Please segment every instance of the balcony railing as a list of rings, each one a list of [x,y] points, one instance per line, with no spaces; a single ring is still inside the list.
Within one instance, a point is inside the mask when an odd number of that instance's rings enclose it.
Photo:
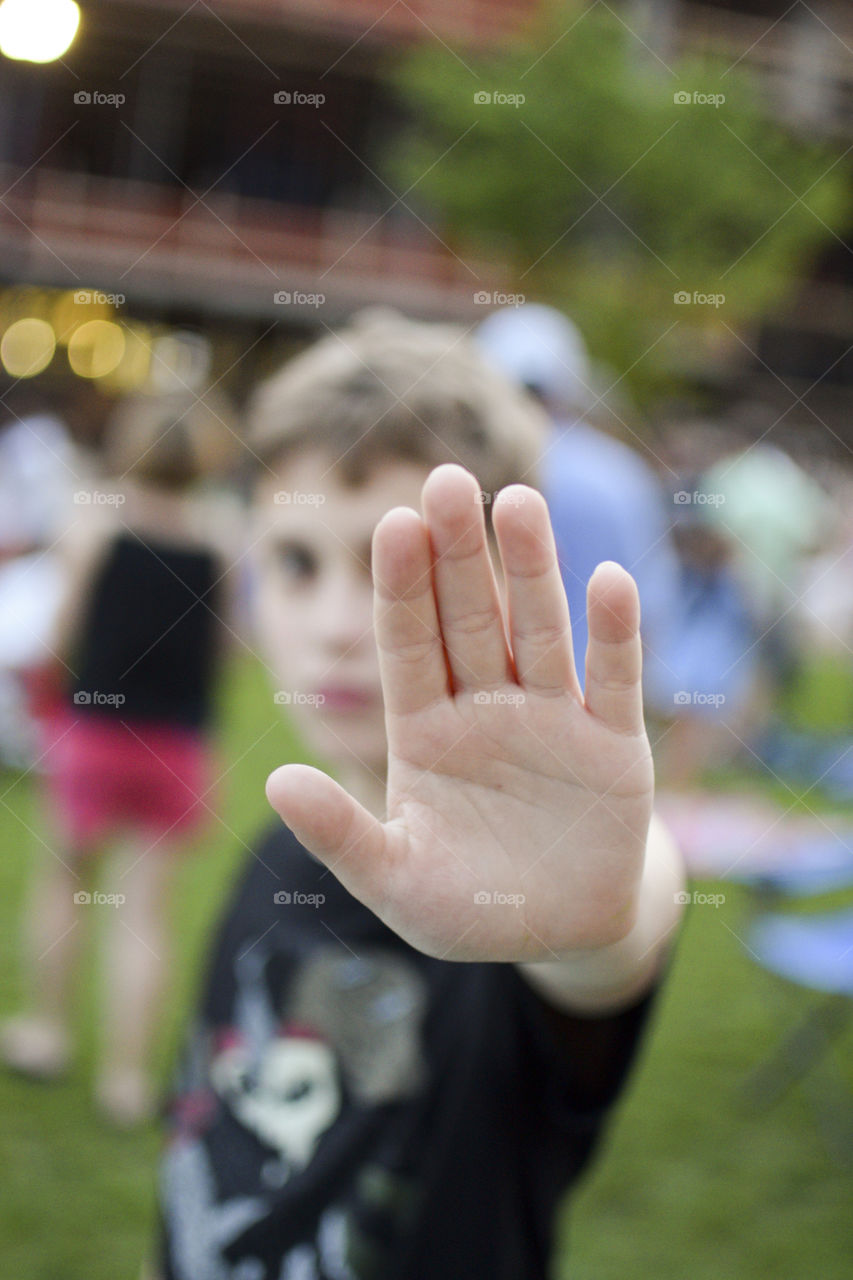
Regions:
[[[769,100],[787,122],[820,132],[845,135],[853,132],[853,10],[849,4],[814,4],[809,8],[791,5],[791,16],[776,20],[723,11],[711,4],[681,4],[676,10],[662,9],[664,24],[673,23],[667,35],[681,52],[697,55],[707,53],[751,68],[766,87]]]
[[[474,315],[476,294],[497,287],[495,266],[458,255],[424,227],[340,209],[317,210],[228,196],[210,197],[199,203],[188,193],[155,184],[112,180],[42,169],[25,176],[8,168],[0,170],[0,238],[6,279],[29,280],[71,289],[90,285],[161,304],[194,304],[212,312],[262,316],[278,314],[273,296],[280,291],[322,293],[332,310],[347,311],[363,301],[386,302],[424,314]]]

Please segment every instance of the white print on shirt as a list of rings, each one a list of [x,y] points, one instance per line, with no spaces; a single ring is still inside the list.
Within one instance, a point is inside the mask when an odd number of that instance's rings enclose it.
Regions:
[[[215,1183],[207,1152],[201,1142],[181,1142],[169,1149],[164,1164],[164,1200],[169,1210],[174,1265],[177,1275],[195,1280],[229,1280],[229,1267],[222,1261],[222,1250],[245,1230],[263,1217],[269,1208],[261,1197],[241,1197],[219,1204],[215,1198]]]
[[[357,957],[336,947],[319,947],[296,969],[277,1008],[268,984],[268,966],[276,952],[261,945],[235,963],[236,990],[231,1026],[218,1034],[218,1048],[203,1052],[204,1036],[191,1043],[184,1086],[189,1093],[212,1089],[233,1117],[271,1152],[259,1165],[252,1195],[217,1201],[217,1177],[201,1132],[178,1137],[166,1156],[164,1170],[164,1211],[170,1227],[174,1270],[180,1280],[256,1280],[266,1276],[264,1264],[249,1255],[229,1266],[222,1253],[249,1227],[264,1219],[287,1183],[311,1162],[321,1138],[340,1115],[344,1084],[356,1105],[370,1107],[405,1099],[425,1086],[426,1070],[421,1051],[421,1023],[426,1004],[426,983],[405,958],[374,948]],[[350,1209],[329,1205],[309,1231],[315,1241],[299,1243],[282,1257],[279,1280],[360,1280],[347,1261]]]
[[[285,1035],[273,1039],[266,1048],[254,1074],[247,1046],[238,1044],[227,1048],[211,1063],[210,1082],[241,1123],[281,1157],[293,1173],[302,1169],[311,1159],[320,1136],[339,1114],[341,1099],[334,1054],[322,1041],[302,1035]]]

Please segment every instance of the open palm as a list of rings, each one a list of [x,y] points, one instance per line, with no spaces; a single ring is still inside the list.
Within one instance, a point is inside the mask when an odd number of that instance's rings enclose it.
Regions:
[[[308,849],[329,866],[346,887],[415,948],[455,960],[538,961],[614,942],[631,928],[652,808],[653,770],[642,714],[639,602],[631,575],[610,561],[598,567],[588,590],[589,643],[584,697],[574,667],[569,616],[546,506],[538,492],[518,484],[503,490],[493,506],[493,524],[503,569],[505,610],[490,556],[477,481],[459,466],[436,467],[424,484],[421,513],[397,507],[383,518],[374,535],[375,624],[388,735],[387,820],[381,823],[327,776],[300,764],[279,768],[267,783],[270,801]]]

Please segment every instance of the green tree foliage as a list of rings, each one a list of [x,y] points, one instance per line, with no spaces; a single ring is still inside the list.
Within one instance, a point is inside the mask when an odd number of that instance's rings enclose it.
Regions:
[[[733,340],[732,333],[767,312],[799,279],[822,246],[849,223],[849,169],[831,145],[799,133],[779,119],[743,65],[657,57],[609,6],[564,3],[546,7],[533,28],[507,48],[473,54],[428,41],[394,70],[392,83],[410,112],[410,127],[391,144],[385,168],[411,205],[448,239],[463,261],[487,258],[501,265],[496,280],[472,280],[472,290],[496,288],[561,305],[580,323],[595,356],[616,369],[639,402],[648,405],[680,378],[679,371]],[[717,304],[694,300],[694,294],[717,297]],[[686,292],[688,305],[674,300]]]

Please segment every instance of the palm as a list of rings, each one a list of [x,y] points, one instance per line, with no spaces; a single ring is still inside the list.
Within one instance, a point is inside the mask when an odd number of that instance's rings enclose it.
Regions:
[[[277,796],[278,811],[295,818],[306,842],[361,899],[414,947],[449,959],[544,960],[575,948],[607,944],[627,930],[637,890],[652,807],[653,774],[642,717],[637,592],[628,574],[613,565],[600,571],[590,595],[590,641],[585,702],[574,671],[567,609],[544,501],[530,489],[512,488],[494,508],[494,523],[506,580],[507,617],[501,609],[473,478],[455,466],[435,470],[423,490],[424,516],[398,508],[381,522],[374,540],[375,616],[388,730],[387,822],[379,823],[336,786],[337,838],[310,833],[294,811],[293,797]]]

